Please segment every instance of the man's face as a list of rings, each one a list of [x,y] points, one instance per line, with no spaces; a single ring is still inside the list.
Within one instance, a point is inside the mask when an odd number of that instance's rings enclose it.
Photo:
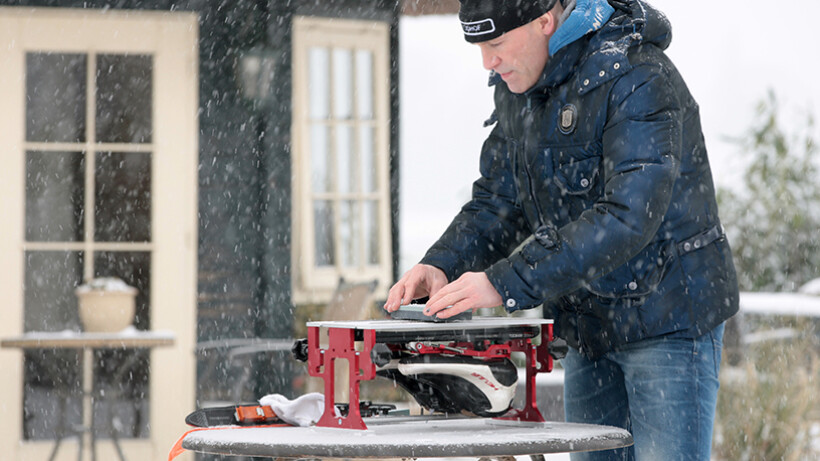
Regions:
[[[478,43],[482,53],[483,65],[487,70],[492,70],[499,74],[513,93],[522,93],[528,90],[537,82],[541,75],[548,59],[548,41],[552,31],[550,23],[545,26],[543,17],[508,32],[494,39]]]

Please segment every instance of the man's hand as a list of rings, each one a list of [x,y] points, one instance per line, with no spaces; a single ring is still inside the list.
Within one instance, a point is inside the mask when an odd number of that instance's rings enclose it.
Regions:
[[[401,277],[401,279],[389,290],[387,300],[384,306],[385,311],[392,312],[398,310],[401,305],[405,305],[418,298],[435,295],[440,289],[446,285],[448,281],[443,271],[433,266],[422,264],[417,264]]]
[[[436,315],[440,318],[445,319],[470,309],[488,308],[502,305],[503,300],[489,280],[484,272],[469,272],[464,274],[455,281],[445,286],[432,295],[426,304],[425,315]]]

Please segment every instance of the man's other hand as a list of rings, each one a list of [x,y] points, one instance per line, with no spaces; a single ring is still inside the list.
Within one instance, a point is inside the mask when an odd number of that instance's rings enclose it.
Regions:
[[[445,319],[470,309],[489,308],[499,306],[504,302],[501,297],[489,280],[484,272],[469,272],[464,274],[455,281],[445,286],[430,296],[424,311],[425,315],[436,315],[440,318]]]
[[[392,312],[398,310],[401,305],[409,304],[412,300],[423,297],[435,295],[440,289],[446,285],[448,281],[446,276],[442,270],[434,266],[422,264],[417,264],[401,277],[399,281],[389,290],[387,300],[384,306],[385,311]]]

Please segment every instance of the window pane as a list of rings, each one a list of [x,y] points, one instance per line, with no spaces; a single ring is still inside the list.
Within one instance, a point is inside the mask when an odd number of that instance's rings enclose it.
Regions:
[[[361,240],[359,211],[358,202],[354,201],[343,201],[341,204],[340,217],[341,223],[340,236],[342,264],[347,267],[357,267],[361,265],[361,257],[360,244]]]
[[[334,226],[334,222],[332,206],[332,202],[320,200],[314,202],[314,218],[315,240],[315,262],[316,266],[331,266],[335,265]]]
[[[366,263],[370,265],[378,265],[380,261],[379,242],[378,207],[378,202],[373,200],[363,202],[363,219],[365,235],[364,236],[366,251]]]
[[[325,119],[329,118],[330,110],[330,97],[329,70],[330,66],[328,49],[322,48],[318,48],[314,47],[309,49],[308,56],[308,79],[309,97],[309,114],[311,119]]]
[[[24,331],[45,331],[80,330],[78,307],[74,289],[82,283],[83,271],[81,252],[43,251],[27,251],[25,265],[24,308]]]
[[[151,155],[147,153],[118,153],[104,152],[96,154],[95,181],[95,241],[115,242],[136,241],[151,241]]]
[[[127,438],[146,438],[150,436],[149,426],[150,414],[149,409],[150,393],[149,378],[150,364],[148,351],[136,350],[104,350],[95,352],[94,388],[98,392],[118,397],[95,401],[94,409],[95,421],[94,431],[97,437],[110,437],[107,424],[109,414],[115,414],[122,424],[117,435]],[[118,277],[138,290],[134,326],[140,330],[150,330],[150,290],[151,256],[150,252],[97,252],[94,259],[95,277]]]
[[[364,120],[370,120],[374,118],[373,103],[373,95],[374,91],[373,84],[373,55],[371,51],[367,50],[356,50],[356,97],[358,118]]]
[[[354,149],[353,143],[352,128],[348,126],[337,126],[336,131],[336,154],[338,191],[341,193],[350,193],[355,191],[355,159],[353,155]]]
[[[341,119],[348,119],[352,118],[353,103],[353,68],[352,53],[349,49],[333,49],[332,60],[333,58],[333,95],[334,109],[333,113],[334,117]]]
[[[370,126],[361,126],[359,129],[359,148],[361,184],[362,191],[366,193],[376,192],[378,187],[377,176],[376,158],[374,132],[374,128]]]
[[[153,66],[151,56],[111,55],[97,56],[96,83],[97,87],[96,108],[96,132],[97,142],[124,143],[150,143],[152,135],[152,72]]]
[[[312,189],[314,193],[323,193],[332,191],[332,179],[330,176],[330,164],[329,128],[323,124],[312,124],[310,130],[311,168],[311,175]]]
[[[81,412],[82,404],[81,393],[80,354],[76,351],[46,351],[32,350],[25,353],[23,405],[24,409],[23,430],[25,439],[53,439],[57,437],[61,419],[68,428],[82,422]],[[77,299],[73,290],[82,283],[83,259],[81,252],[43,251],[27,251],[25,255],[24,306],[24,328],[25,332],[38,331],[48,331],[53,332],[67,330],[80,331]]]
[[[24,351],[23,421],[23,437],[27,440],[49,440],[58,438],[63,427],[62,431],[70,431],[70,428],[82,426],[82,395],[81,352],[76,349],[61,349],[57,350],[33,349]]]
[[[44,152],[28,151],[26,155],[26,196],[25,237],[27,241],[82,241],[83,235],[84,176],[85,163],[83,152]]]
[[[87,57],[83,54],[26,53],[26,140],[34,142],[85,142],[86,94],[86,75]]]
[[[105,395],[106,399],[95,399],[93,407],[95,439],[111,439],[111,414],[118,423],[116,429],[118,438],[150,438],[150,396],[149,375],[150,369],[149,350],[116,350],[106,349],[95,351],[94,380],[93,385],[95,392]]]

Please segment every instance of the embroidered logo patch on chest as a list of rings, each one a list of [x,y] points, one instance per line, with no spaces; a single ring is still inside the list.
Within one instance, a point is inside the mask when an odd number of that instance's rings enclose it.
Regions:
[[[578,116],[576,107],[572,104],[567,104],[562,107],[559,116],[558,125],[560,132],[566,135],[570,134],[574,131],[577,124],[577,120]]]

